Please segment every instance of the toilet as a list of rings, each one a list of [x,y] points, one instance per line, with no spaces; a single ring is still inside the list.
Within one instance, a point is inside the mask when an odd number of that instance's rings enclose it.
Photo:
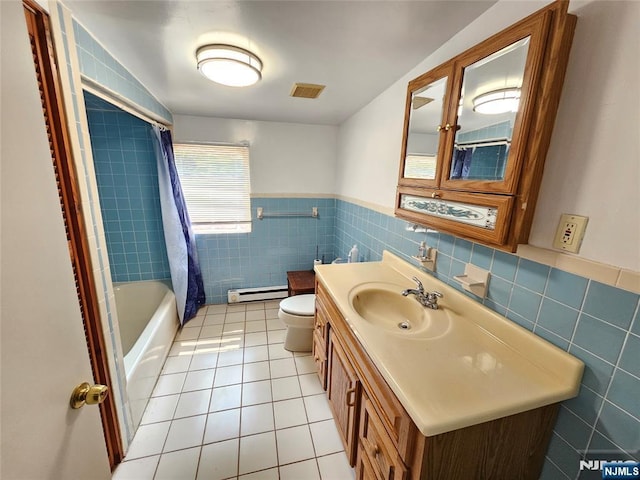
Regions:
[[[293,295],[281,301],[278,316],[285,324],[287,328],[285,336],[284,347],[286,350],[294,352],[307,352],[312,350],[314,318],[315,308],[315,294]]]

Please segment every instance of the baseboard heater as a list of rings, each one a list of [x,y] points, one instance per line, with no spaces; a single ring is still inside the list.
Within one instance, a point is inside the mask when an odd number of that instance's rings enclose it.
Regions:
[[[281,286],[263,287],[252,288],[234,289],[228,290],[228,304],[255,301],[277,299],[286,298],[288,295],[288,288],[286,284]]]

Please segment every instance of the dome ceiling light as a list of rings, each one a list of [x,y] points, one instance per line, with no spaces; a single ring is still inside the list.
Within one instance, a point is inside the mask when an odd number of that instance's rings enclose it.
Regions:
[[[498,114],[512,112],[517,112],[519,104],[521,91],[519,88],[504,88],[506,89],[493,90],[477,96],[473,100],[473,110],[478,113],[485,114]]]
[[[252,85],[256,83],[261,79],[262,63],[260,59],[250,51],[230,45],[220,44],[213,44],[200,47],[196,52],[197,67],[201,74],[210,80],[220,84],[235,87],[243,87]]]

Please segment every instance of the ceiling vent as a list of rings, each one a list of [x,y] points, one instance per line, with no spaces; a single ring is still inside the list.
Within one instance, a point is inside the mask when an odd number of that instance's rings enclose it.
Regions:
[[[417,109],[430,103],[435,100],[433,98],[414,96],[412,100],[412,105],[413,109]]]
[[[324,89],[325,85],[314,84],[304,83],[295,83],[291,89],[290,96],[294,97],[314,99],[318,97]]]

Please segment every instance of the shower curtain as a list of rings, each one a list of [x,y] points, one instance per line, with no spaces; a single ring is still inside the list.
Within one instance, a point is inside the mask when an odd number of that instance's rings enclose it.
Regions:
[[[196,315],[199,307],[205,303],[205,295],[202,277],[197,257],[196,245],[178,176],[174,159],[171,136],[170,132],[157,126],[153,126],[155,140],[154,145],[157,162],[160,197],[165,240],[169,262],[172,282],[177,304],[180,321],[182,325]]]
[[[471,167],[471,163],[473,155],[473,148],[455,148],[454,152],[454,156],[453,165],[450,177],[452,179],[464,179],[468,178],[470,171]]]

